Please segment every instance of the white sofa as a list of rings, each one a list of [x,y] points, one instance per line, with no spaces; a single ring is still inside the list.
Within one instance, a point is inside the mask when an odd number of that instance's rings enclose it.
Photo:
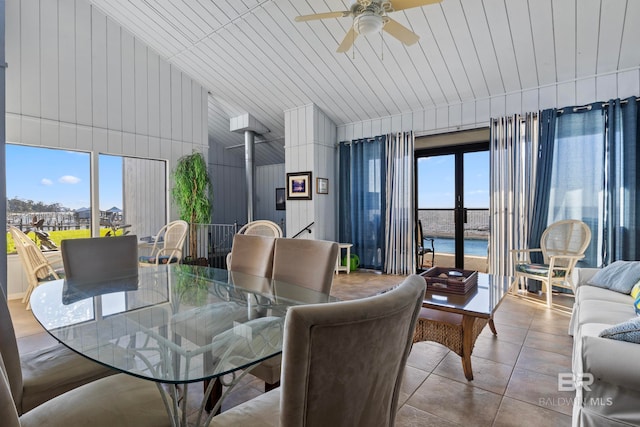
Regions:
[[[569,333],[574,337],[573,358],[572,365],[576,392],[573,414],[573,426],[619,426],[640,425],[640,344],[599,337],[600,332],[609,327],[636,317],[633,298],[629,295],[586,284],[598,270],[584,268],[574,270],[573,279],[576,293]]]

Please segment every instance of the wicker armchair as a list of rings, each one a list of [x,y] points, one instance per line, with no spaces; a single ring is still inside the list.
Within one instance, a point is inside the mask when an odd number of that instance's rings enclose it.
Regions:
[[[571,274],[577,262],[584,258],[584,253],[591,240],[591,231],[584,222],[576,220],[563,220],[552,224],[543,232],[540,243],[540,248],[532,249],[518,249],[512,250],[514,269],[514,279],[512,283],[512,290],[516,290],[515,285],[522,285],[525,279],[530,279],[542,282],[543,286],[542,292],[546,292],[547,306],[552,307],[552,286],[573,289],[571,285]],[[531,262],[529,255],[534,252],[542,252],[544,264],[536,264]]]
[[[44,255],[37,245],[24,233],[19,229],[13,226],[9,226],[9,231],[15,243],[16,250],[20,258],[28,283],[28,287],[22,300],[23,303],[27,302],[27,309],[30,309],[29,299],[32,292],[40,282],[60,279],[64,274],[62,268],[56,269]]]
[[[187,222],[182,220],[175,220],[163,226],[156,236],[150,255],[146,256],[139,256],[139,266],[146,266],[181,262],[182,258],[183,248],[189,226]]]

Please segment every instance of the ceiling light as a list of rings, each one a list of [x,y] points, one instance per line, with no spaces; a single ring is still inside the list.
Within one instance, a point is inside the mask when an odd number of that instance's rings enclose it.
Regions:
[[[354,18],[354,30],[359,34],[365,36],[369,34],[377,33],[381,31],[384,25],[384,21],[383,17],[372,12],[364,12]]]

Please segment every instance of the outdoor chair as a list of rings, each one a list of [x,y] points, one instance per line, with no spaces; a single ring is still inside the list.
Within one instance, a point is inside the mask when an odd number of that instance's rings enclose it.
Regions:
[[[139,256],[139,262],[140,266],[147,266],[174,263],[180,263],[182,260],[183,248],[189,226],[187,222],[182,220],[177,220],[169,223],[162,227],[155,237],[150,255]]]
[[[421,220],[418,220],[417,227],[417,244],[416,248],[417,262],[417,269],[421,270],[423,268],[424,258],[424,254],[431,254],[431,263],[430,267],[434,266],[435,253],[434,242],[434,238],[424,238]],[[425,246],[425,242],[430,242],[430,247]]]
[[[242,426],[246,427],[269,426],[293,427],[302,426],[326,426],[337,427],[358,426],[381,427],[394,426],[404,368],[410,351],[414,329],[426,286],[423,277],[411,275],[396,289],[372,297],[350,301],[289,307],[285,320],[282,357],[282,386],[237,406],[213,418],[211,426]]]
[[[59,279],[64,276],[64,272],[62,268],[55,268],[45,256],[33,240],[20,230],[14,226],[10,226],[9,231],[12,237],[27,279],[28,285],[27,289],[22,299],[23,303],[27,303],[27,309],[30,309],[29,299],[33,290],[41,282]]]
[[[512,291],[516,291],[516,283],[522,292],[526,286],[526,278],[542,282],[542,292],[546,292],[546,303],[548,307],[552,307],[552,287],[554,286],[573,290],[571,283],[571,275],[577,262],[584,258],[584,253],[591,240],[591,232],[589,228],[584,222],[577,220],[562,220],[549,225],[542,234],[540,242],[540,248],[530,249],[515,249],[511,251],[513,257],[514,273],[514,279],[511,286]],[[543,257],[543,264],[531,263],[530,253],[541,252]]]

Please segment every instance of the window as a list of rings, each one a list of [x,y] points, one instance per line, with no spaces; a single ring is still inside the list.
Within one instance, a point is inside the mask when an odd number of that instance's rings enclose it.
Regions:
[[[141,237],[155,234],[166,222],[167,177],[165,161],[99,154],[97,171],[91,171],[91,153],[85,152],[6,144],[7,178],[7,224],[17,226],[44,249],[55,249],[63,239],[90,237],[92,228],[91,184],[93,172],[97,176],[99,201],[100,235],[136,234]],[[15,252],[13,241],[8,235],[7,253]],[[43,246],[42,236],[49,239],[54,247]]]

